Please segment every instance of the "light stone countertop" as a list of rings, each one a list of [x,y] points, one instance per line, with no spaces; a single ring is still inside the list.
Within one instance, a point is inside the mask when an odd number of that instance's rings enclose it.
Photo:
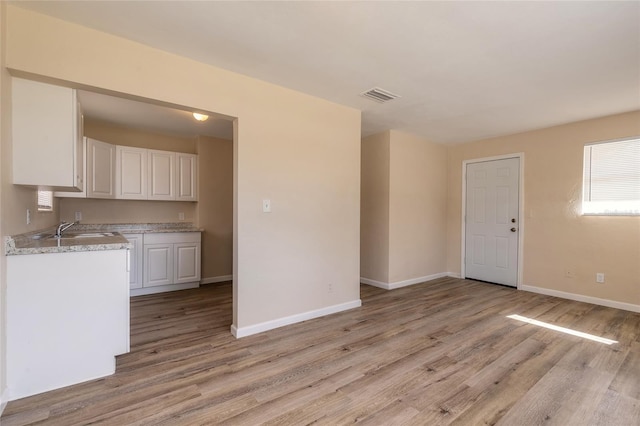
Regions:
[[[138,224],[80,224],[74,225],[63,233],[63,238],[58,239],[52,238],[57,228],[53,227],[38,231],[13,236],[5,237],[5,255],[19,255],[109,250],[118,250],[132,248],[132,244],[122,234],[190,232],[202,232],[203,230],[190,223],[154,223]],[[113,236],[102,236],[79,238],[69,238],[78,233],[113,233]],[[68,238],[64,238],[67,234]]]
[[[70,230],[85,232],[118,232],[124,234],[164,233],[183,232],[203,232],[204,229],[196,227],[193,223],[177,222],[175,223],[131,223],[109,224],[82,224],[74,225]]]

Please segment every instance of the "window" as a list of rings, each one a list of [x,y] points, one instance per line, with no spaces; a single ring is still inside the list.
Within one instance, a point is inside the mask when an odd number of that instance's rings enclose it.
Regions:
[[[53,211],[53,195],[52,191],[40,191],[40,189],[37,193],[37,207],[38,211],[49,211],[49,212]]]
[[[583,214],[590,215],[640,215],[640,138],[636,138],[586,145],[584,149]]]

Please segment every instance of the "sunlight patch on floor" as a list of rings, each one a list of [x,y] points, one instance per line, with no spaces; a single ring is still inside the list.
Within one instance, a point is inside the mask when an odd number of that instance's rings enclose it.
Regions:
[[[533,319],[514,314],[506,317],[509,318],[521,321],[530,324],[542,327],[556,331],[602,343],[609,345],[619,342],[612,340],[590,334],[558,326]]]

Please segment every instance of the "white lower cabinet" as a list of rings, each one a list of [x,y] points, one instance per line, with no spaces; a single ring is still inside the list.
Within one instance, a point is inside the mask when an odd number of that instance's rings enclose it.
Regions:
[[[175,264],[174,277],[176,283],[186,283],[200,280],[200,243],[188,242],[184,243],[173,244]]]
[[[143,234],[125,234],[125,238],[133,245],[129,252],[129,277],[130,289],[135,289],[142,288],[143,284]]]
[[[174,263],[173,254],[173,244],[144,244],[144,270],[143,287],[147,287],[174,284],[173,267]]]
[[[127,250],[92,251],[6,256],[7,287],[6,334],[6,381],[9,392],[8,399],[13,400],[113,374],[116,366],[116,356],[129,351],[129,291],[127,279]]]
[[[201,276],[201,234],[197,232],[175,232],[173,233],[151,233],[142,235],[143,239],[141,262],[136,265],[142,272],[141,287],[133,287],[133,277],[131,291],[132,296],[198,287]]]

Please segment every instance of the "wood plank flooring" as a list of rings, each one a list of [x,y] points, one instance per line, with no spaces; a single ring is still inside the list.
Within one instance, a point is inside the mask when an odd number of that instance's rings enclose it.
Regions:
[[[133,298],[131,307],[132,352],[118,358],[115,375],[9,403],[0,422],[4,426],[32,424],[189,425],[219,424],[238,425],[342,425],[356,422],[371,425],[616,425],[625,426],[640,425],[640,314],[555,298],[473,281],[446,278],[391,291],[363,285],[361,290],[364,307],[236,340],[228,333],[231,322],[231,283],[171,293]],[[611,346],[507,318],[511,313],[618,341]]]

